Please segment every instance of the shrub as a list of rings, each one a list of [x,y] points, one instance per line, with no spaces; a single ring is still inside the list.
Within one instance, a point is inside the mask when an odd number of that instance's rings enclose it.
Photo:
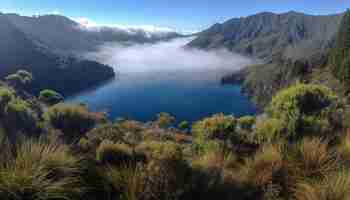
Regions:
[[[181,148],[181,146],[175,143],[171,142],[159,142],[151,141],[140,144],[137,148],[137,152],[143,152],[147,156],[146,173],[146,187],[145,191],[150,194],[151,199],[177,199],[183,193],[185,189],[188,184],[189,178],[189,167],[186,161],[184,160]]]
[[[15,99],[15,100],[10,101],[6,107],[5,106],[4,121],[4,126],[8,132],[15,132],[19,131],[28,133],[32,134],[37,131],[38,131],[37,121],[38,121],[37,117],[34,111],[32,110],[27,102],[19,99]]]
[[[177,126],[181,129],[184,130],[186,130],[190,128],[190,125],[188,121],[184,121],[180,122],[181,123]]]
[[[46,89],[46,90],[41,91],[39,95],[39,100],[49,105],[53,105],[58,103],[64,100],[63,96],[60,94],[52,90],[50,90]]]
[[[348,171],[342,170],[335,173],[330,174],[322,180],[311,182],[302,182],[297,185],[295,193],[295,199],[298,200],[330,200],[328,199],[337,200],[345,200],[350,198],[350,175]]]
[[[119,166],[123,164],[128,164],[132,161],[134,160],[132,150],[128,145],[119,143],[114,143],[110,141],[103,141],[100,145],[96,151],[96,160],[103,164],[113,164]]]
[[[285,129],[282,121],[278,119],[273,118],[269,118],[269,119],[258,121],[254,130],[255,135],[254,135],[256,143],[261,143],[268,142],[268,143],[276,141],[282,137]]]
[[[289,169],[290,181],[302,180],[306,178],[314,178],[312,179],[323,178],[329,174],[339,169],[340,165],[339,159],[335,151],[329,149],[327,142],[322,140],[318,138],[305,138],[296,144],[292,145],[286,153],[287,160],[289,164]]]
[[[146,180],[146,169],[141,165],[135,166],[131,166],[125,165],[119,168],[109,168],[107,172],[107,178],[113,187],[114,191],[120,194],[119,198],[127,200],[152,199],[152,194],[148,193],[147,189]]]
[[[159,160],[182,160],[182,151],[180,145],[177,144],[173,142],[165,142],[151,141],[147,141],[140,144],[136,147],[136,151],[144,153],[148,158],[150,160],[154,159]]]
[[[60,144],[48,143],[42,140],[37,141],[28,139],[18,144],[15,149],[15,153],[11,155],[11,160],[0,160],[0,199],[24,199],[28,200],[47,199],[75,199],[81,195],[83,191],[79,174],[79,160],[69,154],[68,149],[65,145]]]
[[[283,159],[282,150],[280,145],[272,145],[269,144],[262,146],[260,150],[256,153],[254,157],[246,160],[246,164],[243,167],[241,173],[246,174],[246,181],[250,184],[259,189],[263,191],[267,187],[271,184],[279,184],[279,177],[282,172],[283,163]]]
[[[345,163],[350,164],[350,130],[348,130],[346,134],[342,139],[340,143],[337,147],[337,150],[342,159]]]
[[[238,124],[241,129],[247,130],[251,130],[253,126],[254,125],[256,120],[255,117],[251,116],[246,116],[239,118],[237,121]]]
[[[115,143],[122,143],[126,142],[124,140],[125,134],[124,130],[122,130],[118,124],[106,123],[108,124],[102,124],[91,130],[86,134],[88,139],[94,146],[98,146],[102,141],[107,140],[111,141]]]
[[[45,118],[49,123],[51,125],[55,128],[62,131],[65,139],[70,142],[77,140],[84,134],[88,131],[92,129],[97,123],[106,120],[106,115],[99,113],[95,113],[89,112],[85,106],[75,105],[62,104],[58,104],[49,108],[45,114]]]
[[[287,136],[295,137],[297,133],[302,134],[306,132],[313,133],[324,130],[324,125],[328,127],[332,112],[334,112],[336,108],[338,100],[337,96],[329,89],[323,86],[310,84],[296,84],[296,85],[281,91],[273,98],[269,106],[268,111],[273,118],[280,119],[284,124],[287,129]]]
[[[175,121],[175,117],[172,116],[168,113],[159,113],[157,116],[156,124],[160,127],[162,128],[166,128],[172,125]]]
[[[15,74],[11,74],[6,77],[5,78],[5,79],[8,83],[16,88],[24,89],[22,88],[33,81],[33,77],[31,73],[24,70],[18,70]]]
[[[9,102],[15,98],[14,92],[12,91],[8,88],[4,87],[0,87],[0,116],[1,118],[4,114],[5,110],[5,108]]]
[[[213,139],[226,140],[233,134],[234,134],[236,126],[236,120],[233,116],[229,115],[227,116],[223,114],[218,114],[211,117],[207,118],[204,119],[195,123],[192,128],[192,131],[194,135],[197,139]]]

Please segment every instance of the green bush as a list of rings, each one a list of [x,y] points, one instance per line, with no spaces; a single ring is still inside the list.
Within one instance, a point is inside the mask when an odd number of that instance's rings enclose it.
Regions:
[[[5,78],[5,79],[8,83],[16,88],[23,89],[23,87],[29,84],[33,81],[33,77],[31,73],[24,70],[18,70],[15,74],[11,74],[6,77]]]
[[[125,164],[127,164],[134,160],[133,153],[132,149],[127,145],[125,144],[119,143],[115,143],[106,140],[102,142],[99,146],[96,151],[96,160],[103,164],[111,164],[119,166]]]
[[[175,121],[175,117],[172,116],[168,113],[159,113],[157,116],[156,124],[160,127],[162,128],[166,128],[172,125]]]
[[[273,118],[269,118],[269,119],[262,120],[257,122],[254,131],[254,141],[258,143],[262,143],[269,142],[267,143],[274,142],[280,140],[283,136],[284,131],[285,133],[285,128],[283,123],[281,120]]]
[[[49,123],[52,126],[57,129],[62,131],[65,139],[70,142],[74,141],[78,141],[80,137],[93,128],[99,122],[106,121],[106,116],[102,113],[93,113],[88,110],[87,107],[79,105],[57,104],[57,105],[50,107],[45,114],[45,118]]]
[[[60,94],[52,90],[50,90],[46,89],[46,90],[41,91],[39,95],[39,100],[49,105],[53,105],[58,103],[64,100],[63,96]]]
[[[34,111],[32,110],[27,102],[19,99],[15,99],[15,100],[10,101],[5,108],[4,115],[4,126],[9,132],[18,131],[28,133],[33,133],[38,130],[38,126],[37,125],[38,119]]]
[[[218,114],[211,117],[207,118],[204,119],[195,123],[192,128],[192,131],[194,135],[197,139],[214,139],[225,140],[229,138],[235,131],[237,122],[235,118],[230,115]]]
[[[123,143],[124,141],[125,131],[117,124],[108,123],[106,124],[102,124],[91,130],[86,134],[89,141],[93,143],[91,144],[98,145],[102,142],[102,141],[107,140],[111,141],[115,143]]]
[[[181,146],[173,142],[167,142],[149,141],[145,141],[140,144],[136,147],[136,151],[145,154],[148,158],[150,160],[154,159],[159,160],[182,160],[183,158],[182,149],[181,151]]]
[[[182,121],[178,126],[180,129],[185,130],[189,129],[190,127],[190,125],[188,121]]]
[[[328,88],[320,85],[308,84],[297,84],[278,93],[272,100],[267,110],[271,117],[281,120],[286,128],[287,132],[286,136],[297,137],[296,133],[301,134],[308,133],[322,134],[322,132],[333,131],[330,122],[333,114],[336,110],[338,105],[338,97]]]
[[[5,108],[9,102],[15,98],[15,95],[13,91],[12,91],[8,88],[4,87],[0,87],[0,117],[2,117],[3,116],[5,111],[4,112]]]
[[[253,126],[254,125],[256,120],[255,117],[251,116],[246,116],[239,118],[237,121],[238,124],[241,129],[247,130],[251,130]]]

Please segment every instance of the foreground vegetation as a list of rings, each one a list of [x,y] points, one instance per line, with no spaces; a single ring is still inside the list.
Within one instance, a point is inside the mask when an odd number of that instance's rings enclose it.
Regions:
[[[22,76],[9,80],[0,87],[0,142],[2,148],[0,154],[0,199],[9,200],[102,200],[127,199],[131,200],[198,199],[293,199],[302,200],[325,199],[344,200],[350,198],[350,133],[347,126],[349,120],[346,103],[329,89],[321,85],[305,84],[299,83],[277,94],[266,109],[264,115],[236,118],[230,115],[217,114],[194,123],[182,122],[176,125],[174,117],[166,113],[160,113],[154,121],[145,123],[120,119],[114,122],[108,121],[106,113],[93,113],[84,105],[72,105],[61,103],[62,98],[60,94],[51,90],[43,90],[37,99],[20,89],[33,77],[27,72],[21,71]]]

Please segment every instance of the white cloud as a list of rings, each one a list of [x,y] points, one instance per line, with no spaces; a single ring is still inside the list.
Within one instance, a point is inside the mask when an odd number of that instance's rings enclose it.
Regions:
[[[55,10],[50,13],[48,14],[59,15],[62,13],[60,11],[56,10]]]
[[[73,20],[79,23],[84,29],[94,31],[99,31],[102,29],[106,29],[106,28],[126,31],[132,34],[139,31],[143,31],[150,34],[162,33],[166,34],[167,33],[175,32],[185,34],[189,34],[194,33],[197,31],[192,31],[178,30],[173,28],[167,27],[162,27],[151,25],[131,25],[111,24],[100,24],[89,18],[83,17],[80,17],[76,18],[70,18]]]

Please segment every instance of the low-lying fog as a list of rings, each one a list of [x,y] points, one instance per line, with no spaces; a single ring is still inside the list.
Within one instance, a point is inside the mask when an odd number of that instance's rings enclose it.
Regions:
[[[223,76],[252,63],[249,59],[231,53],[225,50],[210,51],[194,50],[186,50],[182,47],[189,42],[192,38],[183,38],[155,44],[137,44],[128,46],[117,44],[107,44],[103,46],[96,52],[91,52],[83,56],[115,67],[117,74],[116,79],[101,86],[67,99],[68,102],[84,102],[94,111],[107,111],[111,119],[123,117],[144,121],[153,120],[156,115],[161,112],[169,112],[179,120],[187,120],[191,122],[216,113],[232,114],[239,116],[254,114],[256,109],[246,96],[242,94],[239,85],[221,85],[220,80]]]
[[[84,55],[85,58],[92,59],[114,67],[115,71],[122,74],[128,74],[138,72],[144,73],[149,72],[210,72],[225,73],[232,72],[252,63],[252,60],[225,50],[208,51],[192,49],[191,50],[183,48],[183,47],[194,38],[182,38],[153,44],[143,44],[123,45],[115,43],[111,43],[101,46],[97,52],[91,52]]]

